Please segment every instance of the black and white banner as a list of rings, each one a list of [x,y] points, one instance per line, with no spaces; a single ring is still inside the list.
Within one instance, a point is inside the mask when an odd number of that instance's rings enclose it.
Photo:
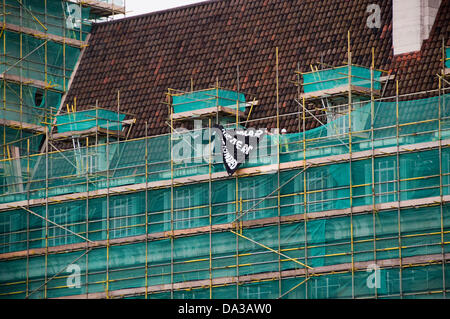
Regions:
[[[266,133],[262,130],[252,129],[226,129],[221,125],[215,125],[214,127],[219,135],[218,136],[222,138],[222,152],[224,165],[230,177],[239,169],[237,168],[248,159],[251,152],[257,149],[259,143]]]

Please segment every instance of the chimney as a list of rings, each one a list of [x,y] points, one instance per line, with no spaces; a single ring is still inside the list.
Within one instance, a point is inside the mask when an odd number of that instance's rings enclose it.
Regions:
[[[393,39],[394,55],[402,54],[421,50],[420,49],[423,41],[428,39],[431,29],[433,25],[442,0],[393,0]]]

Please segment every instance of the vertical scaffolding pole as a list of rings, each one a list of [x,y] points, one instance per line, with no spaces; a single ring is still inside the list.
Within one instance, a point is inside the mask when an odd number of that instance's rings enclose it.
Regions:
[[[5,0],[3,0],[3,26],[2,30],[3,54],[3,61],[2,61],[6,66],[6,34],[5,30],[6,26],[6,5]],[[3,109],[5,113],[6,111],[6,81],[4,76],[2,82],[3,86],[2,95],[3,95],[2,100],[3,98]],[[3,158],[6,158],[6,124],[3,124]]]
[[[44,299],[48,298],[47,297],[47,293],[48,263],[48,216],[48,195],[49,197],[48,188],[48,173],[49,175],[48,166],[48,128],[46,125],[45,130],[45,137],[46,135],[45,142],[46,140],[45,149],[45,171],[46,169],[45,178],[45,274],[44,295]]]
[[[350,218],[350,228],[351,250],[352,279],[352,298],[355,298],[354,283],[354,274],[355,270],[354,263],[354,251],[353,228],[353,205],[352,173],[352,119],[351,115],[352,107],[352,61],[351,44],[351,40],[350,31],[348,31],[348,50],[347,54],[348,58],[348,87],[349,85],[348,94],[348,118],[349,126],[348,130],[349,142],[349,196]]]
[[[211,118],[209,118],[208,121],[209,150],[209,158],[208,162],[209,170],[209,179],[208,183],[209,191],[208,197],[209,203],[209,277],[210,281],[209,294],[209,298],[211,299],[213,298],[212,293],[212,282],[213,278],[212,271],[212,158],[211,135]]]
[[[49,216],[48,215],[49,211],[48,200],[49,193],[48,192],[48,188],[49,184],[48,183],[49,175],[48,168],[49,170],[48,163],[48,159],[49,151],[48,153],[49,143],[49,129],[47,125],[45,129],[46,135],[46,268],[46,274],[45,281],[47,282],[48,270],[48,220]],[[45,82],[47,86],[48,80],[48,41],[45,41],[44,46],[44,58],[45,62],[44,64],[45,78]],[[45,116],[44,120],[47,124],[46,116],[48,111],[48,89],[46,86],[44,93],[45,97],[44,106],[45,110],[44,112]],[[47,0],[44,0],[45,13],[44,18],[44,25],[48,25],[48,11]],[[44,298],[47,298],[47,283],[44,287],[45,295],[44,293]],[[48,29],[44,30],[47,34]]]
[[[85,212],[86,224],[86,232],[85,236],[88,240],[89,238],[89,137],[86,137],[86,191],[86,208]],[[86,241],[86,259],[85,263],[86,267],[85,271],[86,291],[86,297],[88,300],[89,288],[89,284],[88,286],[89,281],[88,264],[88,257],[89,243],[90,242]],[[97,148],[97,145],[93,146]]]
[[[117,148],[118,148],[117,152],[120,153],[120,117],[120,90],[118,90],[117,93],[117,133],[118,131],[117,138]]]
[[[63,42],[62,46],[63,52],[63,87],[64,95],[66,92],[66,35],[67,37],[66,23],[63,23]],[[66,14],[64,10],[66,10],[66,9],[63,4],[63,10],[64,18],[66,18]],[[80,22],[80,30],[83,23],[82,20],[83,20],[81,17]],[[80,7],[81,16],[82,18],[82,7]],[[80,37],[80,41],[82,40]],[[62,104],[61,107],[63,106]]]
[[[27,249],[26,270],[26,298],[28,297],[29,287],[29,262],[30,256],[29,258],[30,248],[30,214],[27,214]],[[29,139],[27,139],[27,181],[30,185],[31,184],[30,175],[30,146]],[[29,189],[30,189],[28,186],[27,197],[27,209],[30,209],[30,198]]]
[[[440,232],[441,242],[442,268],[443,295],[444,300],[446,296],[446,290],[445,269],[446,261],[445,256],[444,231],[443,202],[444,204],[443,181],[442,156],[442,147],[441,124],[441,114],[442,84],[441,77],[438,77],[438,132],[439,154],[439,175],[440,207]]]
[[[399,263],[399,280],[400,298],[403,299],[402,276],[402,251],[401,228],[401,212],[400,205],[401,201],[400,182],[400,169],[399,140],[399,83],[396,79],[396,157],[397,191],[397,196],[398,206],[397,210],[398,236],[398,249],[399,257],[398,255]]]
[[[300,65],[301,64],[297,63],[297,98],[299,102],[301,98],[300,81]],[[298,132],[301,133],[302,131],[301,111],[300,107],[300,103],[296,103],[298,104],[298,114],[297,118],[298,122]]]
[[[172,143],[173,125],[173,121],[171,101],[172,101],[171,90],[169,89],[168,99],[170,122],[171,120],[169,140],[170,168],[171,173],[170,200],[170,230],[171,236],[170,234],[171,248],[171,281],[170,279],[171,285],[170,291],[171,295],[171,299],[173,299],[174,293],[174,284],[173,280],[174,274],[174,235],[173,237],[174,231],[174,204],[173,200],[174,194],[174,177],[173,164]]]
[[[372,56],[371,71],[370,69],[371,75],[371,86],[370,91],[371,97],[371,126],[370,130],[371,138],[371,182],[372,204],[372,220],[373,226],[372,224],[373,240],[373,253],[374,263],[377,264],[376,241],[376,213],[377,215],[376,207],[375,184],[375,164],[374,141],[374,108],[374,72],[375,66],[374,47],[372,47]],[[375,286],[375,298],[378,298],[378,292]]]
[[[22,82],[23,70],[23,62],[22,64],[23,56],[23,33],[19,33],[20,41],[20,50],[19,48],[20,54],[19,53],[20,59],[20,66],[19,64],[20,78],[21,80],[19,84],[19,96],[20,104],[19,108],[20,120],[20,131],[19,129],[20,134],[19,139],[23,139],[23,86]],[[21,25],[23,25],[22,16],[22,11],[23,9],[21,5],[20,7],[20,13]]]
[[[107,182],[106,205],[106,260],[106,282],[105,287],[106,299],[109,299],[109,250],[110,228],[110,187],[109,183],[110,183],[109,177],[110,173],[110,161],[109,154],[110,150],[109,145],[109,131],[110,123],[108,119],[107,123],[106,144],[106,166],[107,164],[106,172]]]
[[[305,116],[306,116],[305,112],[306,108],[305,98],[303,95],[302,102],[302,115],[303,137],[303,195],[304,227],[304,244],[305,264],[307,265],[309,264],[308,259],[308,239],[307,232],[308,228],[307,227],[308,223],[307,200],[307,175],[306,168],[307,170],[306,157],[306,137],[305,133],[306,129],[306,120]],[[305,267],[305,279],[309,279],[309,272],[308,267]],[[305,285],[305,296],[308,300],[308,282]]]
[[[242,210],[242,199],[239,195],[239,179],[236,174],[235,180],[236,194],[235,193],[236,216],[239,216]],[[236,289],[237,298],[239,299],[239,287],[240,283],[239,274],[239,236],[236,236],[236,276],[237,280]],[[239,66],[237,66],[237,80],[238,102],[239,100],[240,83],[239,74]],[[238,123],[239,119],[238,114],[239,109],[237,107],[236,114],[236,121],[235,123],[236,127],[236,131],[238,128]],[[242,221],[238,221],[236,232],[242,232],[240,225]],[[217,101],[218,99],[218,83],[217,81]],[[241,202],[241,206],[239,211],[239,202]]]
[[[277,125],[277,140],[278,138],[277,149],[277,215],[278,219],[277,220],[278,242],[278,253],[281,253],[281,243],[280,239],[281,235],[280,234],[281,228],[280,224],[281,220],[280,203],[280,152],[281,148],[280,143],[281,143],[280,132],[279,107],[279,49],[280,48],[276,47],[276,113],[277,119],[276,117]],[[279,297],[283,296],[282,295],[281,266],[281,257],[282,256],[278,255],[278,259],[279,291]]]
[[[148,226],[149,222],[148,203],[148,123],[149,122],[145,121],[145,299],[148,299]]]

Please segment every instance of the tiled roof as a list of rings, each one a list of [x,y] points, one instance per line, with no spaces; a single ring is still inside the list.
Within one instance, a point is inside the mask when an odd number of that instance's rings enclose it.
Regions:
[[[335,66],[344,64],[347,58],[347,31],[351,32],[353,63],[370,66],[372,46],[375,50],[377,68],[393,71],[399,81],[400,93],[408,93],[438,88],[435,73],[440,73],[441,61],[442,38],[449,39],[450,0],[443,0],[429,39],[425,41],[420,52],[393,57],[392,45],[392,1],[355,0],[218,0],[94,25],[89,43],[73,82],[66,101],[70,103],[76,96],[78,106],[86,107],[95,105],[97,99],[100,106],[115,109],[117,104],[117,91],[120,90],[120,110],[135,114],[138,120],[131,137],[139,137],[145,135],[145,121],[148,121],[149,135],[168,133],[170,129],[165,122],[168,117],[168,107],[165,103],[167,88],[189,90],[193,78],[195,90],[213,87],[218,79],[220,87],[237,89],[237,66],[239,66],[239,81],[241,90],[255,96],[260,103],[252,110],[251,119],[264,118],[276,115],[275,47],[279,47],[279,97],[280,115],[298,111],[298,106],[294,100],[297,96],[297,88],[292,82],[296,80],[297,65],[301,71],[310,71],[310,66],[318,61]],[[369,29],[366,22],[368,17],[367,5],[378,2],[381,8],[381,29]],[[282,118],[280,126],[291,132],[298,131],[297,117]],[[261,120],[258,126],[271,128],[276,126],[275,119]],[[394,81],[387,86],[386,96],[395,94]],[[317,122],[309,122],[306,129],[317,127]]]

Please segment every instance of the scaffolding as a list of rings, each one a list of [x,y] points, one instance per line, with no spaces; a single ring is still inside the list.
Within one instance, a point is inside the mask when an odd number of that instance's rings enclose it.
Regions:
[[[51,0],[40,1],[36,0],[1,0],[0,21],[2,27],[0,33],[1,44],[0,57],[0,87],[2,99],[0,114],[0,123],[2,127],[2,141],[1,158],[7,158],[9,153],[7,146],[15,148],[17,152],[27,153],[27,140],[31,140],[32,152],[40,153],[39,144],[47,128],[50,128],[64,101],[65,96],[82,54],[87,44],[92,21],[119,14],[124,14],[124,4],[122,0],[63,1]]]
[[[298,112],[280,115],[278,93],[278,48],[276,52],[277,88],[276,116],[269,117],[277,122],[277,130],[265,137],[251,159],[230,178],[222,165],[220,149],[214,147],[212,125],[223,117],[227,128],[250,127],[265,119],[250,119],[251,109],[257,107],[256,98],[250,104],[244,99],[238,83],[236,93],[228,97],[227,109],[220,108],[221,92],[231,92],[218,86],[204,91],[181,92],[169,89],[167,96],[171,134],[147,137],[147,124],[144,137],[130,140],[107,132],[100,137],[84,136],[82,145],[66,150],[56,150],[52,142],[53,131],[45,130],[45,152],[37,154],[30,151],[0,160],[1,166],[15,173],[5,174],[0,193],[0,296],[4,298],[341,298],[384,298],[445,297],[449,290],[448,269],[450,223],[450,117],[448,88],[444,78],[437,76],[438,89],[400,96],[397,83],[396,96],[385,97],[373,64],[363,76],[370,87],[362,92],[351,84],[355,76],[349,44],[348,66],[331,68],[333,77],[345,77],[348,89],[305,96],[298,69]],[[91,118],[73,117],[71,121],[57,123],[56,135],[68,128],[68,132],[83,130]],[[299,131],[279,135],[281,118],[298,120]],[[203,124],[188,131],[175,132],[176,123],[201,118]],[[211,101],[217,105],[182,110],[174,108],[174,104]],[[117,112],[117,118],[100,117],[120,132],[124,118]],[[72,285],[71,264],[79,268],[80,287]],[[313,121],[324,124],[306,132],[306,123]],[[309,82],[319,86],[335,80],[328,79]],[[374,270],[378,279],[370,285],[368,279]],[[247,109],[246,116],[237,111],[242,106]],[[185,149],[181,157],[174,149]],[[178,118],[173,114],[191,112]],[[322,76],[324,71],[311,68]]]

